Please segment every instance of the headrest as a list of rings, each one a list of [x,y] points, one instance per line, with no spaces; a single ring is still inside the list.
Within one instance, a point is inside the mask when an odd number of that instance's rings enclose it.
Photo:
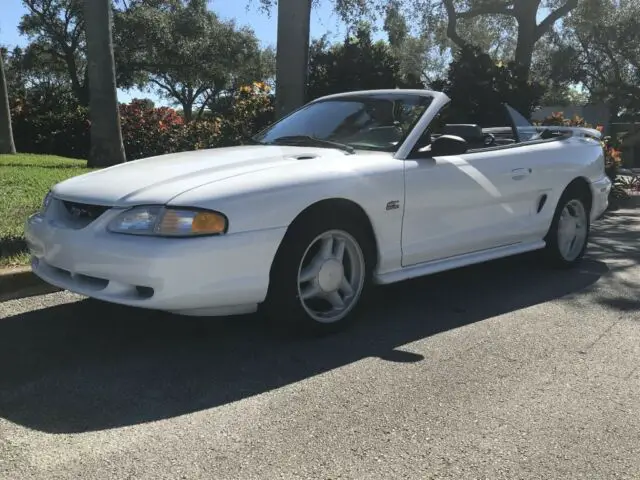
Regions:
[[[484,135],[480,126],[475,124],[446,124],[444,128],[442,133],[445,135],[452,135],[461,137],[468,141],[474,141],[478,140],[481,141],[484,139]]]

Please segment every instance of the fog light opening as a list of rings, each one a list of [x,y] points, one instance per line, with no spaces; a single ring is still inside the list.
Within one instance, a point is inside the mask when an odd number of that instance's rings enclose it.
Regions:
[[[142,286],[135,286],[136,290],[139,296],[143,298],[151,298],[154,294],[154,289],[150,287]]]

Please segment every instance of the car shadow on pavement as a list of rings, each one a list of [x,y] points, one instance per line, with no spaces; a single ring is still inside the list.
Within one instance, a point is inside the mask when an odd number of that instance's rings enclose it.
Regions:
[[[640,283],[640,278],[633,273],[640,264],[640,208],[620,210],[607,215],[596,224],[594,230],[594,236],[589,249],[590,256],[597,258],[606,258],[610,273],[607,280],[608,286],[607,293],[600,296],[596,301],[601,305],[624,312],[640,311]]]
[[[360,322],[350,330],[328,337],[312,339],[286,337],[271,331],[259,315],[219,319],[197,319],[117,306],[89,300],[29,312],[0,320],[0,417],[32,429],[55,433],[83,432],[120,427],[169,418],[222,405],[287,385],[369,357],[376,357],[395,362],[414,362],[423,360],[420,355],[396,350],[401,346],[442,332],[588,289],[609,270],[603,262],[588,258],[579,269],[568,271],[551,270],[540,265],[535,255],[525,255],[379,288]]]

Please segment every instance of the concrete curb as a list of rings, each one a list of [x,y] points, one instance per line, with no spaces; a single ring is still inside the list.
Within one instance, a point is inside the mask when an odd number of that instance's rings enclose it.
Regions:
[[[6,268],[0,269],[0,302],[15,299],[55,292],[60,290],[60,289],[46,283],[32,273],[30,267],[17,267],[15,268]]]

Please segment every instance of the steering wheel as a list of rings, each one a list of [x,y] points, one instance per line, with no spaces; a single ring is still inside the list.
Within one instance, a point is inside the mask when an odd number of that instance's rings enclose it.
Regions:
[[[485,133],[483,139],[484,146],[487,147],[494,146],[496,141],[495,137],[493,134],[489,133]]]

